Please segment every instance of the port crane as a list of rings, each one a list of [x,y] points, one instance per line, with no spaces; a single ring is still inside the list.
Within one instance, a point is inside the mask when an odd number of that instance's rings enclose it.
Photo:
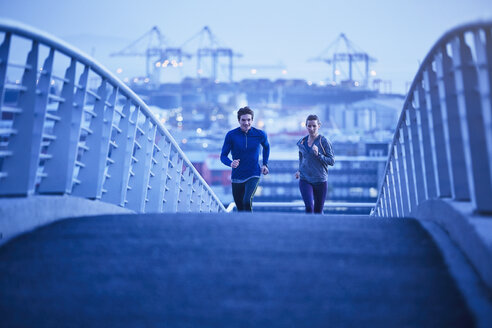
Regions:
[[[157,26],[152,27],[152,28],[130,44],[121,50],[110,54],[110,56],[142,56],[146,58],[146,76],[150,78],[152,76],[160,76],[155,72],[162,67],[164,67],[171,65],[175,67],[183,66],[183,58],[190,59],[192,55],[183,51],[181,47],[172,47],[166,46],[165,38]],[[144,51],[140,50],[144,48]]]
[[[333,82],[337,83],[337,76],[342,74],[340,70],[342,67],[339,63],[347,63],[348,69],[348,82],[352,85],[358,86],[358,81],[354,81],[354,74],[353,69],[358,61],[365,63],[364,72],[359,72],[363,80],[363,86],[368,86],[370,75],[374,75],[375,72],[370,71],[370,64],[377,61],[376,59],[372,57],[367,53],[361,50],[353,43],[348,39],[344,33],[342,33],[318,56],[309,61],[322,61],[332,66],[332,78]],[[339,51],[338,49],[341,43],[345,49]],[[332,49],[336,49],[331,54]]]
[[[187,47],[191,43],[196,42],[200,43],[196,51],[197,69],[197,77],[201,79],[204,75],[204,70],[205,62],[209,57],[211,66],[209,78],[213,81],[217,81],[218,75],[218,67],[220,58],[223,57],[228,58],[228,78],[231,83],[233,80],[233,69],[234,71],[233,60],[234,57],[242,57],[242,54],[234,52],[232,48],[221,46],[217,38],[208,26],[204,26],[201,30],[186,41],[181,45],[181,49]]]

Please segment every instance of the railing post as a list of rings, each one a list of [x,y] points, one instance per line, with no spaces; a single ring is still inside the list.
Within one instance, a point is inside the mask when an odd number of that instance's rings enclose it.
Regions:
[[[106,106],[107,92],[106,80],[103,79],[98,89],[93,111],[97,117],[91,119],[85,144],[87,149],[81,157],[81,166],[77,179],[80,183],[74,185],[72,194],[78,196],[95,199],[99,199],[102,194],[102,186],[105,179],[105,168],[107,164],[107,157],[109,150],[110,131],[112,127],[113,107]],[[106,119],[111,116],[111,119]]]
[[[7,73],[8,61],[10,47],[11,37],[11,33],[5,33],[4,39],[0,47],[0,122],[3,117],[4,107],[5,89],[5,85],[7,81],[6,77]],[[12,155],[11,151],[0,151],[0,195],[2,194],[1,185],[5,183],[4,178],[8,176],[8,173],[4,172],[2,168],[3,166],[3,159]],[[4,135],[10,135],[10,131],[4,131],[0,126],[0,138]]]
[[[202,199],[201,210],[202,208],[201,212],[206,212],[206,213],[211,211],[210,207],[211,199],[209,192],[206,192],[203,198]]]
[[[31,49],[27,57],[26,63],[19,91],[18,106],[22,113],[14,114],[12,129],[9,139],[7,149],[11,155],[4,159],[3,170],[6,175],[2,179],[0,185],[0,195],[30,195],[34,193],[37,177],[46,111],[46,106],[41,107],[39,103],[45,103],[47,99],[47,93],[37,92],[37,80],[39,45],[37,41],[33,41]],[[45,80],[47,75],[40,77]],[[53,59],[53,55],[51,52],[51,63]],[[48,88],[50,81],[48,76]]]
[[[192,197],[192,211],[195,212],[200,212],[201,210],[201,205],[202,195],[204,191],[204,189],[199,179],[195,179],[193,186],[193,190],[194,190]]]
[[[178,195],[180,191],[181,175],[181,171],[183,163],[182,159],[180,157],[179,153],[176,149],[172,149],[171,154],[172,158],[169,164],[168,175],[166,186],[166,191],[164,197],[164,208],[166,212],[170,212],[174,213],[177,212],[178,199]]]
[[[436,192],[438,197],[451,197],[449,172],[447,164],[447,160],[446,147],[444,141],[444,136],[442,116],[437,83],[436,73],[433,69],[430,63],[423,72],[427,110],[429,121],[429,130],[432,152],[432,161],[435,180]]]
[[[399,217],[403,217],[403,202],[401,189],[402,187],[401,185],[402,183],[400,179],[400,169],[398,161],[398,155],[396,147],[394,145],[393,150],[394,155],[393,155],[390,163],[391,167],[393,180],[392,182],[394,187],[395,199],[395,205],[398,218]]]
[[[39,193],[54,194],[63,194],[71,192],[79,139],[80,135],[80,129],[83,113],[83,105],[85,97],[85,92],[89,70],[87,65],[80,77],[79,85],[75,85],[76,67],[76,61],[72,58],[70,64],[66,70],[60,97],[65,100],[59,103],[56,113],[60,120],[55,123],[53,133],[56,139],[51,142],[47,148],[47,152],[52,155],[51,159],[45,163],[44,170],[47,177],[41,181],[38,189]]]
[[[403,127],[399,127],[397,134],[398,133],[396,146],[397,150],[398,158],[399,177],[401,189],[401,194],[402,216],[408,216],[411,210],[411,204],[408,177],[408,172],[409,168],[407,167],[406,163],[405,144],[403,134]],[[401,145],[403,141],[403,146]]]
[[[452,42],[455,73],[456,88],[458,96],[458,107],[460,115],[461,129],[463,135],[466,166],[466,172],[469,180],[471,201],[478,212],[492,212],[492,190],[489,157],[487,153],[486,137],[481,97],[479,91],[477,71],[472,56],[471,51],[462,34]]]
[[[468,179],[467,174],[463,174],[466,167],[465,158],[463,148],[463,140],[460,123],[454,74],[451,59],[448,54],[445,45],[441,49],[440,54],[435,57],[436,62],[437,80],[443,125],[444,144],[446,149],[446,160],[449,172],[451,193],[454,200],[470,200]]]
[[[171,147],[170,141],[164,136],[160,135],[160,139],[157,146],[155,158],[155,163],[152,169],[155,175],[149,182],[150,188],[148,197],[149,201],[147,202],[145,212],[162,212],[163,207],[163,203],[166,185],[168,166],[169,168],[169,159]]]
[[[487,157],[489,177],[488,184],[488,190],[492,189],[492,108],[492,32],[490,28],[482,31],[475,31],[474,34],[475,45],[477,57],[476,65],[478,73],[479,84],[479,88],[478,90],[480,95],[484,133],[484,138]],[[484,209],[490,212],[490,206],[489,209]],[[480,32],[482,32],[483,39]]]
[[[404,109],[403,120],[402,125],[404,145],[405,160],[406,168],[405,172],[407,176],[408,191],[409,203],[409,212],[416,208],[418,200],[418,195],[417,184],[415,180],[415,174],[414,159],[409,125],[410,122],[409,117],[409,113],[408,109]]]
[[[408,123],[411,131],[410,138],[411,143],[412,165],[414,169],[414,177],[417,200],[417,205],[422,203],[427,198],[426,183],[426,177],[424,171],[425,167],[423,165],[423,155],[422,148],[419,135],[419,127],[420,123],[418,122],[417,117],[416,111],[412,104],[409,105],[407,109],[409,114],[409,119]]]
[[[422,165],[425,171],[426,199],[431,199],[437,196],[434,166],[434,145],[432,131],[432,115],[428,112],[426,99],[425,98],[425,93],[421,82],[417,84],[416,97],[416,102],[418,106],[418,114],[420,118],[419,127],[419,131],[422,154]]]
[[[127,201],[128,199],[127,207],[141,213],[144,211],[147,198],[147,194],[149,187],[149,180],[151,173],[152,154],[154,146],[156,130],[156,126],[151,122],[150,117],[147,117],[141,128],[137,127],[140,137],[135,140],[135,145],[136,147],[134,157],[133,171],[135,175],[132,182],[131,188],[127,193]]]
[[[139,112],[138,106],[134,106],[134,110],[131,112],[132,104],[131,99],[127,99],[122,109],[118,126],[121,132],[117,133],[114,141],[117,147],[112,149],[111,157],[114,162],[108,169],[108,173],[111,177],[105,181],[104,187],[106,191],[101,198],[104,201],[124,207],[126,206],[126,196],[129,182],[134,143]]]
[[[193,181],[193,176],[192,171],[190,167],[186,167],[185,171],[183,172],[182,177],[181,190],[178,197],[179,197],[178,212],[190,212],[191,208]]]
[[[387,202],[389,211],[388,211],[391,217],[396,217],[397,215],[395,209],[396,209],[394,205],[394,193],[392,193],[390,181],[391,179],[389,175],[387,175],[385,180],[386,198]]]
[[[385,215],[385,217],[389,217],[392,216],[390,210],[388,203],[388,194],[386,182],[386,179],[384,179],[382,193],[382,197],[383,211]]]
[[[7,66],[8,60],[11,41],[11,33],[6,32],[4,39],[0,47],[0,115],[2,115],[3,107],[4,104],[5,88],[7,70],[8,64]],[[1,118],[3,116],[0,116],[0,120]],[[0,178],[1,180],[1,175]]]

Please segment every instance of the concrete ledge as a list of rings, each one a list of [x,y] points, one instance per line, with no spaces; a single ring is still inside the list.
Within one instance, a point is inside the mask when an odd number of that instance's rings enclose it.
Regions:
[[[486,285],[492,290],[492,216],[481,216],[473,213],[472,205],[467,202],[458,202],[442,199],[424,201],[416,211],[411,213],[411,216],[421,220],[428,220],[433,221],[440,225],[450,236],[467,257],[475,268]]]
[[[61,219],[85,216],[111,214],[134,213],[134,211],[111,204],[99,201],[70,196],[30,196],[32,197],[14,198],[0,198],[0,246],[12,238],[18,235],[34,229],[38,227]]]

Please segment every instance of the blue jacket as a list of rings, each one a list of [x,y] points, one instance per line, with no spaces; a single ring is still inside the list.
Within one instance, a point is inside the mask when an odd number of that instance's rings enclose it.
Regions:
[[[230,167],[232,162],[232,161],[228,156],[231,152],[233,160],[240,159],[240,163],[238,167],[232,169],[231,180],[234,182],[242,182],[252,177],[260,177],[261,171],[259,163],[260,145],[263,147],[263,165],[268,165],[268,161],[270,149],[266,133],[264,131],[251,127],[247,133],[243,132],[239,127],[228,132],[226,135],[222,149],[221,158],[222,163]]]
[[[328,175],[328,166],[333,166],[335,162],[334,153],[330,142],[324,136],[320,135],[312,143],[318,147],[318,154],[317,156],[308,144],[308,136],[302,138],[298,141],[297,145],[299,149],[299,165],[300,179],[304,180],[310,183],[319,183],[327,181]]]

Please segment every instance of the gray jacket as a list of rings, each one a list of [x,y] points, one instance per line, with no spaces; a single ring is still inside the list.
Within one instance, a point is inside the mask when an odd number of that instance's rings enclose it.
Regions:
[[[318,147],[318,156],[313,152],[312,147],[308,147],[308,136],[301,138],[297,143],[299,150],[299,165],[300,179],[305,180],[310,183],[319,183],[327,181],[328,175],[328,165],[333,166],[335,162],[335,158],[331,144],[324,136],[318,135],[313,144]]]

